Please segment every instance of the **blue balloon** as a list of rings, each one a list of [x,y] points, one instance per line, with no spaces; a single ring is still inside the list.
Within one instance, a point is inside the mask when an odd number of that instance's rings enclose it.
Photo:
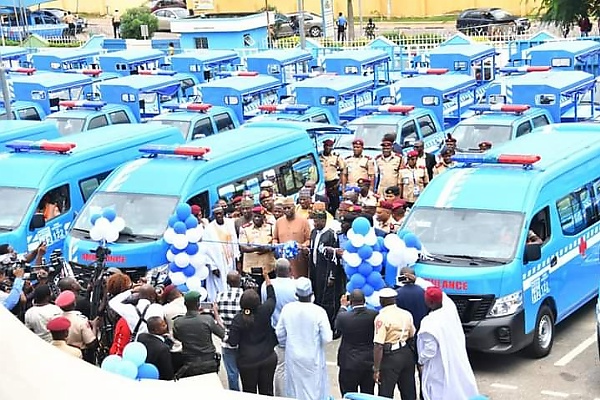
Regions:
[[[380,281],[383,282],[383,278],[382,278],[380,273],[373,271],[367,276],[366,280],[369,285],[375,288],[379,283]]]
[[[114,221],[117,215],[115,210],[111,208],[104,208],[101,215],[111,222]]]
[[[371,285],[367,284],[365,284],[362,288],[363,294],[364,292],[365,297],[369,297],[370,296],[374,293],[374,289]]]
[[[188,204],[184,203],[180,203],[176,208],[176,214],[180,222],[181,221],[185,221],[191,214],[191,208]]]
[[[351,242],[349,240],[345,242],[343,246],[344,250],[348,251],[349,252],[354,253],[358,251],[358,250],[356,247],[352,246]]]
[[[120,364],[118,368],[118,371],[116,371],[119,375],[132,379],[136,379],[138,372],[138,368],[135,364],[134,362],[127,360],[123,360]]]
[[[380,245],[379,240],[378,240],[373,247],[373,251],[381,252],[382,251],[384,247],[382,249],[382,245]],[[380,238],[379,236],[378,239]]]
[[[131,342],[125,346],[123,353],[123,360],[132,362],[134,364],[136,371],[136,375],[131,379],[135,379],[137,375],[137,367],[145,363],[147,355],[147,350],[143,343],[137,342]]]
[[[171,215],[173,216],[169,217],[168,224],[168,226],[172,228],[173,227],[175,223],[179,222],[179,217],[178,219],[177,215]]]
[[[159,378],[159,371],[156,366],[153,365],[153,364],[145,363],[138,367],[137,380],[144,379],[149,379],[158,380]]]
[[[198,221],[196,217],[192,215],[191,215],[185,220],[185,224],[187,228],[188,229],[192,229],[197,227],[198,225]]]
[[[378,291],[386,287],[386,285],[382,277],[381,278],[377,283],[375,286],[373,286],[376,291]]]
[[[360,218],[355,219],[352,224],[352,228],[354,232],[360,235],[367,235],[371,227],[371,225],[367,219],[363,217],[358,217]]]
[[[363,246],[359,248],[357,252],[359,256],[360,256],[362,260],[366,260],[370,258],[371,257],[373,253],[373,249],[372,247],[367,245],[363,245]]]
[[[197,243],[189,243],[185,251],[188,255],[194,255],[198,253],[199,249],[199,247]]]
[[[360,264],[358,268],[358,273],[364,277],[366,278],[368,276],[372,273],[373,269],[372,265],[366,262],[364,262]]]
[[[189,291],[189,289],[185,283],[184,284],[178,285],[177,288],[181,293],[185,293]]]
[[[106,371],[116,373],[118,370],[119,366],[122,361],[121,357],[117,355],[109,355],[102,361],[101,368],[102,369]]]
[[[418,237],[414,234],[409,232],[405,235],[403,239],[406,245],[406,247],[410,248],[414,248],[418,250],[422,250],[422,246],[420,241]]]
[[[173,227],[174,231],[178,234],[185,234],[187,229],[185,223],[180,221],[179,221],[175,223]]]
[[[402,239],[404,239],[405,236],[410,233],[410,231],[405,229],[398,231],[397,235]]]
[[[102,215],[100,214],[95,214],[90,217],[90,220],[92,227],[96,222]]]
[[[172,263],[169,263],[169,270],[172,272],[180,272],[181,270],[174,262],[170,262]]]
[[[362,274],[359,273],[352,275],[350,279],[350,283],[352,284],[354,289],[359,289],[363,287],[365,285],[366,281],[365,277]]]
[[[351,292],[355,289],[354,286],[351,281],[348,281],[346,285],[346,288],[347,292]]]
[[[180,253],[186,250],[184,249],[178,249],[174,246],[172,244],[169,248],[170,251],[175,255]]]
[[[373,267],[373,271],[380,273],[383,269],[383,264],[381,265],[379,265],[375,267]]]
[[[189,265],[182,270],[182,271],[185,276],[189,278],[195,275],[196,271],[194,267],[190,265]]]
[[[396,266],[394,266],[388,262],[386,262],[385,267],[385,282],[388,286],[392,287],[396,286],[397,282],[397,274],[398,270]]]
[[[358,269],[356,268],[351,267],[345,263],[344,264],[344,270],[347,276],[350,277],[354,274],[357,273]]]

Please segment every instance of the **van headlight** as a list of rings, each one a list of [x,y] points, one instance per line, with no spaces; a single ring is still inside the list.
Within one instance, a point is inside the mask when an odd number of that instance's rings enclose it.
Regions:
[[[493,306],[490,310],[488,314],[489,317],[501,317],[510,315],[514,314],[518,312],[522,309],[523,305],[523,291],[518,291],[511,294],[496,299]]]

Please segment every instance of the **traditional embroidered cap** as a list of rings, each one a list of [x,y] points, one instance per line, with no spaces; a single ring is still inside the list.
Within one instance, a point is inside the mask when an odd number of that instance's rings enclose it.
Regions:
[[[352,142],[353,145],[356,144],[363,146],[364,146],[364,140],[359,138],[355,139]]]
[[[407,153],[407,157],[410,158],[414,158],[412,157],[416,158],[420,155],[419,154],[417,151],[413,150]]]
[[[214,213],[220,212],[224,212],[224,210],[222,206],[218,203],[213,206],[212,211]]]
[[[330,139],[327,139],[323,141],[324,146],[325,145],[332,146],[334,144],[334,140]]]
[[[281,206],[283,205],[285,198],[282,196],[277,196],[274,201],[274,205]]]
[[[61,308],[69,306],[75,303],[76,302],[76,298],[75,293],[69,290],[65,290],[67,291],[62,291],[58,296],[55,301],[55,305]]]
[[[313,293],[312,285],[310,279],[309,279],[305,277],[301,277],[296,279],[296,295],[299,297],[307,297],[312,295]]]
[[[295,205],[295,202],[293,198],[291,197],[287,197],[285,198],[284,198],[281,204],[287,206],[291,206]]]
[[[197,205],[192,205],[191,208],[191,213],[196,216],[198,216],[201,212],[201,207]]]
[[[384,288],[379,291],[379,297],[382,298],[394,298],[397,296],[397,292],[394,289],[390,288]]]
[[[47,324],[46,327],[50,332],[55,332],[68,331],[71,325],[71,323],[68,318],[67,318],[63,316],[59,316],[50,320]]]
[[[255,214],[264,215],[265,211],[265,209],[261,206],[256,206],[252,208],[252,213]]]
[[[306,197],[310,198],[311,196],[311,190],[307,188],[303,188],[298,192],[298,196],[299,198]]]
[[[443,293],[441,289],[436,286],[432,286],[427,288],[424,295],[425,295],[425,300],[431,303],[435,303],[438,304],[442,302],[443,297]]]

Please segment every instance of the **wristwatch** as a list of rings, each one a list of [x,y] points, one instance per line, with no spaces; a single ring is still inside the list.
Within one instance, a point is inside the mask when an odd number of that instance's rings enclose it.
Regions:
[[[378,367],[377,369],[374,365],[373,368],[373,372],[379,372],[380,371]]]

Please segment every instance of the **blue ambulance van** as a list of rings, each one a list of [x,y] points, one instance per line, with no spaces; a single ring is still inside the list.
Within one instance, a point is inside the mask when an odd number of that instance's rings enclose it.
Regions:
[[[0,120],[0,151],[6,150],[5,144],[14,140],[38,140],[59,138],[60,134],[55,124],[44,121],[14,120]]]
[[[62,248],[63,240],[75,216],[103,180],[116,168],[123,163],[139,157],[138,147],[152,143],[165,144],[174,144],[184,142],[181,135],[176,128],[150,125],[117,125],[98,129],[98,134],[81,133],[69,137],[37,142],[22,140],[4,144],[13,151],[0,153],[0,170],[14,172],[0,174],[0,243],[10,243],[19,253],[37,248],[43,242],[47,243],[48,255],[56,248]]]
[[[465,331],[467,347],[481,351],[496,353],[512,353],[527,347],[534,357],[543,357],[551,351],[555,335],[555,325],[562,321],[598,294],[600,230],[600,137],[592,124],[570,123],[546,126],[494,148],[483,154],[461,154],[454,156],[460,165],[448,170],[432,180],[420,196],[409,214],[403,227],[415,233],[420,239],[426,254],[415,266],[417,275],[429,280],[443,289],[455,302]]]
[[[295,195],[308,179],[315,180],[322,188],[324,179],[315,142],[309,133],[322,129],[322,124],[305,124],[296,123],[286,128],[277,123],[271,127],[253,125],[220,133],[190,142],[182,146],[147,146],[140,149],[144,157],[123,165],[112,173],[101,185],[77,218],[65,242],[65,253],[74,268],[84,267],[96,259],[91,252],[98,245],[90,239],[90,215],[99,208],[112,207],[125,221],[126,227],[116,243],[110,245],[112,253],[106,264],[120,268],[136,268],[144,271],[166,265],[166,248],[162,237],[169,218],[179,203],[198,204],[207,217],[212,206],[220,199],[230,200],[248,190],[258,196],[261,182],[266,179],[273,179],[278,193],[287,196]]]

